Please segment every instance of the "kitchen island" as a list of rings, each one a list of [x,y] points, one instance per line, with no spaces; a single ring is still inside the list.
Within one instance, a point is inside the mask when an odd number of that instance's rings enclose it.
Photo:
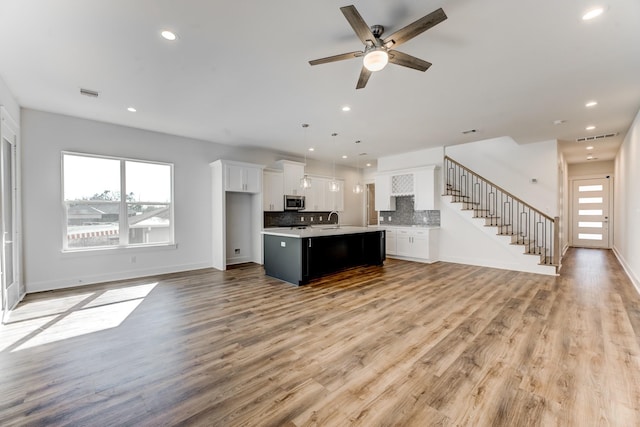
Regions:
[[[330,274],[351,267],[363,265],[382,265],[386,255],[385,248],[385,230],[365,227],[347,226],[288,228],[278,228],[266,229],[262,231],[264,239],[264,260],[265,274],[298,285],[305,284],[311,279]]]

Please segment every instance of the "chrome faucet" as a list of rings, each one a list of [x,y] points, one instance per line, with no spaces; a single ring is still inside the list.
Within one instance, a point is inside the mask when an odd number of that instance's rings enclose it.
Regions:
[[[335,214],[337,219],[337,220],[336,224],[339,229],[340,225],[340,220],[338,212],[336,210],[332,210],[328,215],[327,217],[327,221],[330,222],[332,214]]]

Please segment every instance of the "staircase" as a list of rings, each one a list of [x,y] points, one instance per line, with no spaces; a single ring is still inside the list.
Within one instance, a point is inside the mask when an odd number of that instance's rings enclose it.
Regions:
[[[495,228],[497,235],[510,237],[510,245],[522,245],[524,255],[538,257],[540,265],[554,267],[556,274],[560,263],[558,230],[559,218],[553,218],[538,210],[462,165],[445,155],[444,163],[445,195],[451,197],[451,202],[461,204],[461,210],[473,211],[473,218],[479,218],[482,226]]]

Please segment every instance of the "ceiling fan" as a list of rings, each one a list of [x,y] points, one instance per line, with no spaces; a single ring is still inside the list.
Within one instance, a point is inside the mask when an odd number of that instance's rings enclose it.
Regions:
[[[355,89],[360,89],[365,87],[370,77],[372,72],[378,71],[384,68],[388,62],[425,72],[433,64],[415,57],[392,49],[424,32],[430,28],[447,19],[442,7],[404,27],[381,40],[385,28],[380,25],[374,25],[370,28],[353,5],[341,7],[340,9],[358,37],[365,46],[364,51],[351,52],[309,61],[311,66],[349,59],[356,57],[363,57],[363,66]]]

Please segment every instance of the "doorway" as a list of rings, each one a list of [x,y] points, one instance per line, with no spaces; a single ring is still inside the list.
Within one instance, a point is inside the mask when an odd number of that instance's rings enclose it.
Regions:
[[[590,248],[599,248],[606,249],[610,248],[610,228],[612,230],[610,198],[611,178],[601,178],[579,179],[573,180],[572,191],[572,240],[572,246]]]
[[[378,225],[378,213],[375,209],[375,183],[366,184],[366,222],[367,226],[374,226]]]

